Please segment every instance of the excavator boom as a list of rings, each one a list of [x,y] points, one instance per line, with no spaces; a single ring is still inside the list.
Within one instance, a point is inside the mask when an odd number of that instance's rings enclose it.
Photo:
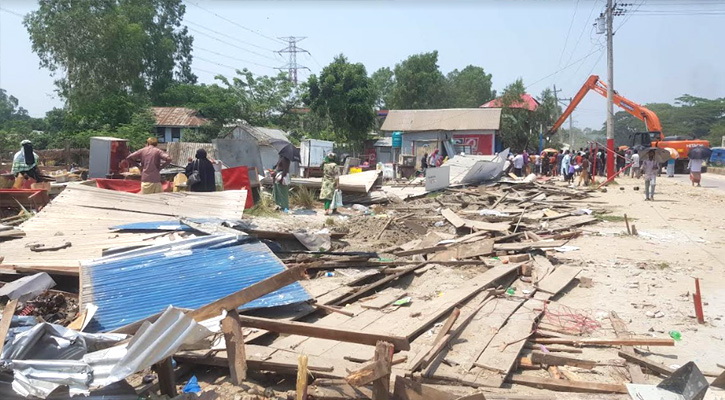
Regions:
[[[647,130],[651,132],[658,132],[660,136],[660,140],[664,140],[664,136],[662,133],[662,127],[659,119],[655,113],[645,107],[638,104],[627,99],[615,92],[613,98],[613,102],[618,106],[645,123]],[[572,100],[569,105],[549,131],[550,134],[554,134],[561,126],[583,99],[588,92],[592,90],[607,98],[607,87],[605,83],[601,81],[597,75],[592,75],[587,80]]]

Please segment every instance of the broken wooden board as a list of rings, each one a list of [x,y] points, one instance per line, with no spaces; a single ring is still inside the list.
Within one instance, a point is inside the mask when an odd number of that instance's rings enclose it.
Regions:
[[[507,380],[511,383],[519,384],[538,388],[558,391],[588,393],[627,393],[626,386],[621,384],[614,384],[593,382],[575,381],[570,381],[558,379],[544,378],[522,375],[513,375]]]
[[[555,295],[565,288],[581,271],[581,268],[579,268],[568,266],[560,265],[555,268],[553,272],[548,275],[536,284],[537,289],[550,294]]]
[[[632,336],[627,327],[626,323],[620,319],[616,312],[612,311],[610,313],[610,321],[617,337],[620,338],[630,338]],[[628,360],[627,364],[627,368],[629,372],[632,383],[637,384],[645,384],[647,381],[639,365]],[[622,346],[621,349],[628,353],[634,353],[634,350],[633,346]]]
[[[644,338],[630,337],[632,338],[612,339],[590,338],[535,338],[530,340],[533,342],[543,344],[560,344],[580,346],[592,345],[595,346],[651,346],[674,346],[674,339],[643,337]]]
[[[393,395],[396,400],[456,400],[459,396],[439,390],[428,386],[401,376],[396,376]]]
[[[568,242],[565,240],[542,240],[544,241],[532,242],[504,243],[498,243],[494,245],[494,251],[525,251],[533,249],[549,248],[553,248],[563,246]]]
[[[462,218],[450,209],[443,209],[441,212],[442,216],[455,227],[458,228],[465,227],[477,230],[486,231],[492,231],[507,232],[511,224],[507,222],[503,223],[490,223],[482,221],[471,220]]]
[[[538,364],[544,364],[552,366],[561,366],[566,365],[586,369],[592,369],[597,365],[597,361],[577,359],[579,358],[570,357],[537,351],[532,351],[531,356],[531,362]]]
[[[561,218],[549,223],[547,231],[556,232],[570,229],[576,227],[596,222],[598,222],[598,218],[588,215],[577,216],[567,217]]]
[[[392,303],[405,296],[407,292],[401,289],[397,288],[390,288],[377,293],[374,297],[367,300],[362,300],[360,304],[362,308],[370,309],[374,309],[378,310],[386,307]]]
[[[459,216],[454,212],[447,208],[442,210],[441,211],[441,215],[450,223],[456,228],[460,228],[464,226],[465,224],[465,220]]]
[[[464,243],[452,246],[447,250],[436,254],[429,260],[433,262],[440,261],[461,260],[486,255],[493,253],[494,240],[490,239],[485,240],[479,240],[472,243]]]

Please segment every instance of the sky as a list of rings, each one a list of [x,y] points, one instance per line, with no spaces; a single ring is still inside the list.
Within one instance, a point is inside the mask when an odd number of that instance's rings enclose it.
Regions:
[[[471,65],[481,66],[492,75],[494,88],[498,91],[520,77],[531,94],[538,96],[544,88],[556,86],[560,98],[572,98],[591,73],[606,79],[605,37],[596,33],[593,23],[605,6],[605,0],[475,1],[439,0],[407,1],[278,1],[186,0],[185,22],[194,38],[193,69],[202,83],[215,83],[214,75],[233,76],[236,68],[247,68],[256,74],[271,75],[288,60],[275,52],[287,46],[278,37],[306,36],[298,45],[310,54],[298,54],[298,63],[311,69],[300,71],[300,81],[319,71],[341,52],[351,61],[364,63],[369,74],[382,67],[392,67],[412,54],[438,50],[440,68],[444,74]],[[725,64],[725,0],[626,0],[632,4],[624,15],[614,17],[614,87],[620,94],[638,103],[669,102],[684,94],[710,98],[725,97],[725,80],[721,74]],[[64,104],[54,91],[54,80],[49,71],[40,67],[21,17],[37,7],[37,2],[28,0],[0,0],[0,87],[16,97],[32,116],[39,117],[52,108]],[[574,127],[600,129],[606,117],[606,100],[595,93],[590,93],[574,112]]]

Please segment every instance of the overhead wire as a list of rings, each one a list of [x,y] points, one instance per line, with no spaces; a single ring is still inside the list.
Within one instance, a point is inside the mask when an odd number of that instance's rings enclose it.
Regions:
[[[21,14],[11,10],[0,7],[0,11],[4,11],[10,14],[17,16],[21,18],[24,18],[24,15]]]
[[[189,28],[189,30],[196,33],[210,38],[214,40],[227,45],[247,52],[277,62],[278,60],[269,56],[256,52],[226,41],[200,31],[193,28]]]
[[[253,61],[248,60],[239,58],[233,56],[227,55],[211,50],[202,47],[196,46],[193,49],[200,50],[233,60],[251,64],[262,67],[271,69],[275,69],[275,67],[257,63]]]
[[[573,57],[586,29],[588,22],[583,27],[577,40],[567,62],[568,63],[570,62]],[[594,1],[589,15],[586,20],[586,21],[590,21],[598,2]]]
[[[557,66],[558,68],[561,67],[561,66],[563,59],[564,54],[566,50],[571,32],[574,22],[578,9],[578,7],[580,0],[577,0],[571,19],[569,27],[567,33],[565,41]]]
[[[594,51],[589,53],[581,58],[546,76],[526,86],[526,89],[550,77],[555,75],[564,70],[569,68],[574,65],[581,62],[595,54],[600,51],[602,49],[598,49]]]
[[[285,42],[277,38],[274,38],[252,29],[242,25],[237,22],[222,16],[201,6],[197,3],[192,2],[188,0],[188,3],[227,22],[228,22],[238,27],[267,39],[275,42],[280,43],[286,44]]]
[[[249,42],[240,39],[235,37],[215,30],[187,19],[185,19],[184,22],[195,26],[202,29],[212,32],[218,35],[240,43],[254,47],[274,53],[277,51],[269,48],[268,48]]]

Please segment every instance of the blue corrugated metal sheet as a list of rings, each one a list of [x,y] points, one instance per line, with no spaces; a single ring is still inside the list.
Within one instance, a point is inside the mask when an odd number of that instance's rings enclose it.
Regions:
[[[163,311],[167,306],[194,309],[236,292],[257,282],[283,271],[285,267],[266,245],[260,242],[240,243],[234,235],[214,235],[190,239],[170,244],[149,247],[99,259],[82,265],[82,303],[93,303],[99,307],[86,331],[90,332],[109,331]],[[309,295],[297,282],[245,305],[244,309],[280,306],[309,300]]]
[[[140,231],[148,230],[171,231],[189,231],[193,230],[192,228],[178,220],[169,220],[167,221],[154,221],[130,223],[110,227],[111,230],[129,230]],[[224,219],[214,218],[188,218],[189,221],[201,224],[217,223],[220,224],[226,221]]]

